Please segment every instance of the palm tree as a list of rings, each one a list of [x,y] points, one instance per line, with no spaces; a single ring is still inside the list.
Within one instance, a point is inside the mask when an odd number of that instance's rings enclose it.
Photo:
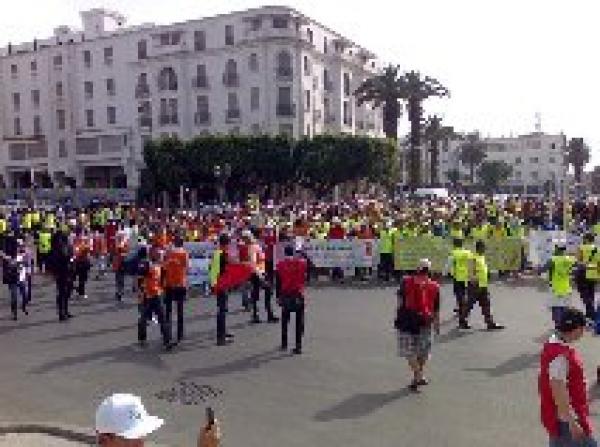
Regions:
[[[460,171],[457,169],[452,169],[448,171],[447,170],[446,175],[448,179],[451,183],[453,187],[455,189],[460,180]]]
[[[409,181],[412,187],[418,187],[421,183],[420,160],[420,153],[421,133],[423,109],[422,105],[423,101],[431,97],[441,97],[449,95],[449,90],[435,79],[428,76],[422,76],[419,72],[411,71],[404,74],[400,79],[400,97],[407,102],[408,112],[408,116],[410,123],[409,160]]]
[[[486,158],[485,145],[481,140],[478,133],[475,133],[467,135],[466,140],[461,146],[460,155],[460,161],[464,164],[469,166],[470,176],[470,182],[472,186],[474,184],[475,168],[477,166]]]
[[[399,102],[402,97],[400,87],[400,81],[399,77],[400,69],[398,65],[395,66],[391,64],[384,68],[383,72],[365,80],[358,88],[355,92],[356,99],[359,106],[365,103],[370,103],[375,107],[379,107],[383,106],[383,129],[386,137],[396,140],[398,135],[398,121],[402,113],[402,104]]]
[[[590,150],[582,138],[573,138],[568,142],[567,153],[567,161],[574,169],[575,179],[576,183],[581,183],[582,176],[584,168],[590,161]]]
[[[425,125],[424,134],[424,138],[429,144],[430,160],[431,158],[430,169],[430,179],[432,187],[438,185],[439,154],[439,143],[443,141],[447,141],[456,135],[455,134],[453,127],[441,125],[442,119],[436,115],[434,115],[429,117]]]

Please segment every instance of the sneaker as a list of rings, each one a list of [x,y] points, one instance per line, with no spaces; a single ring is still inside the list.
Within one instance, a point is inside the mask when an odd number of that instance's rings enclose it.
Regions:
[[[292,354],[298,355],[302,354],[302,352],[301,348],[297,348],[299,347],[295,348],[294,348],[292,352],[294,353]]]
[[[505,329],[505,326],[494,323],[487,325],[487,329],[488,331],[501,330]]]
[[[175,344],[171,342],[170,342],[164,345],[164,347],[165,351],[169,352],[170,351],[175,347]]]
[[[418,386],[419,388],[418,382],[414,381],[409,385],[409,390],[415,393],[418,393],[419,391]]]
[[[280,319],[278,317],[272,316],[268,318],[268,323],[276,323],[280,321]]]
[[[420,380],[416,382],[418,386],[425,386],[429,384],[429,381],[425,378],[421,378]]]
[[[235,338],[234,334],[228,333],[225,335],[226,339],[231,339]]]
[[[220,339],[218,340],[217,341],[217,346],[225,346],[233,343],[234,342],[230,339]]]
[[[250,322],[253,324],[259,324],[261,323],[261,319],[258,317],[253,317]]]
[[[467,323],[459,323],[459,324],[458,328],[462,330],[469,330],[473,328]]]

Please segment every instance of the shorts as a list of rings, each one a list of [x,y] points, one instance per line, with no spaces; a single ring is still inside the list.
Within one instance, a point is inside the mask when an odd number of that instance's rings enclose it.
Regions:
[[[433,332],[431,326],[421,328],[419,334],[410,334],[405,332],[397,331],[397,348],[398,356],[406,358],[414,358],[416,357],[424,359],[429,358],[433,342]]]

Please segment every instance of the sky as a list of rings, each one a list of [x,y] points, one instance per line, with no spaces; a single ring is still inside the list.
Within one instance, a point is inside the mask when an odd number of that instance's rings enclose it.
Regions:
[[[291,6],[374,52],[385,62],[397,64],[404,70],[416,70],[437,79],[451,90],[451,97],[425,102],[425,114],[441,114],[446,124],[460,131],[479,130],[483,136],[506,136],[534,132],[537,112],[541,114],[542,131],[549,133],[564,132],[568,138],[583,137],[592,150],[592,165],[600,165],[600,127],[597,108],[600,104],[600,59],[599,55],[600,31],[597,21],[600,5],[597,0],[285,0],[280,3],[273,0],[0,0],[0,45],[30,41],[35,37],[49,37],[58,24],[80,28],[79,11],[95,7],[114,9],[124,14],[132,25],[148,22],[163,24],[271,4]],[[399,132],[408,133],[408,124],[404,120]]]

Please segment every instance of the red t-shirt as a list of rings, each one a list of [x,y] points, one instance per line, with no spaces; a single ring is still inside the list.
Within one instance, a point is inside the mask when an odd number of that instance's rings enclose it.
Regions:
[[[283,295],[290,295],[303,294],[305,287],[307,268],[307,263],[305,259],[295,258],[287,258],[277,263],[276,270],[278,274],[280,283],[280,290]]]

